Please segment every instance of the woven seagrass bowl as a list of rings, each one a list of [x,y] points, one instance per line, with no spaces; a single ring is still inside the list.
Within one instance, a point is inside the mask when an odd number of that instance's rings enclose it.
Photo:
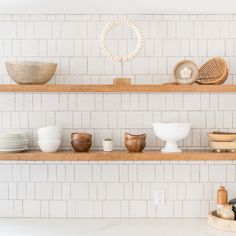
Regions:
[[[196,79],[196,83],[206,85],[216,85],[223,84],[227,78],[228,76],[228,67],[226,62],[223,58],[219,58],[217,57],[209,60],[199,69],[199,75],[197,81]]]
[[[10,61],[6,62],[5,63],[8,74],[11,78],[14,81],[18,84],[44,84],[48,82],[53,76],[55,73],[57,67],[57,63],[39,62],[25,61],[9,62]]]

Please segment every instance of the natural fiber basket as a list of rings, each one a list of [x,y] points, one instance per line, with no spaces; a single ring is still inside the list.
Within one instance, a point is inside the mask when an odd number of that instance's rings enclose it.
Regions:
[[[234,220],[228,220],[220,218],[217,216],[217,212],[215,211],[210,211],[208,215],[208,225],[219,230],[221,230],[231,232],[236,232],[236,221]],[[225,234],[221,233],[223,234],[221,235],[227,235]],[[236,235],[234,234],[229,234],[232,235]],[[219,235],[221,234],[216,234]]]
[[[231,142],[235,140],[236,140],[236,133],[219,132],[212,132],[214,133],[209,133],[207,134],[209,139],[212,141],[219,142]]]
[[[195,63],[189,60],[183,60],[179,62],[175,65],[175,66],[173,70],[173,75],[175,82],[177,82],[179,84],[193,84],[197,79],[199,74],[198,69],[198,68]],[[188,78],[183,78],[181,74],[181,70],[182,71],[186,69],[189,70],[190,73]]]
[[[18,84],[44,84],[48,82],[53,76],[55,73],[57,65],[56,63],[38,62],[25,61],[21,62],[7,62],[5,63],[8,74],[11,78],[14,81]]]
[[[206,85],[214,85],[223,84],[227,78],[228,76],[228,69],[227,64],[225,60],[221,58],[212,58],[203,65],[199,70],[199,75],[197,81],[196,79],[196,83]]]

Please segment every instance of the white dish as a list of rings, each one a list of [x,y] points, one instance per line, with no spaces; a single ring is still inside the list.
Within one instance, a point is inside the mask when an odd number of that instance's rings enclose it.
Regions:
[[[0,148],[4,148],[8,149],[13,148],[19,148],[29,146],[27,144],[21,145],[23,144],[17,145],[12,145],[4,144],[0,144]]]
[[[22,152],[30,149],[28,148],[30,147],[22,147],[22,148],[8,149],[0,149],[0,152],[3,153],[15,153]]]
[[[8,141],[0,139],[0,145],[6,145],[4,144],[11,145],[25,145],[29,143],[29,139],[20,140],[16,141],[11,141],[13,140]]]
[[[55,152],[59,149],[61,142],[61,140],[51,141],[53,140],[49,141],[46,141],[38,140],[38,146],[40,147],[41,151],[46,152]]]
[[[26,134],[21,132],[7,131],[1,131],[0,134],[0,138],[12,138],[21,139],[26,137]]]
[[[179,141],[187,137],[189,133],[191,125],[190,123],[154,123],[153,126],[154,132],[158,138],[159,138],[164,141],[166,141],[165,147],[160,151],[164,152],[181,152],[181,149],[178,148],[177,141]]]
[[[49,134],[51,135],[38,134],[38,138],[44,140],[45,139],[49,140],[54,139],[61,139],[61,134]]]
[[[61,141],[61,137],[59,138],[51,138],[45,137],[47,138],[38,138],[38,141],[46,143],[54,142],[58,142]]]
[[[39,134],[43,134],[48,135],[53,134],[51,135],[61,133],[61,129],[62,130],[60,126],[49,126],[47,127],[43,127],[38,129],[37,132]]]

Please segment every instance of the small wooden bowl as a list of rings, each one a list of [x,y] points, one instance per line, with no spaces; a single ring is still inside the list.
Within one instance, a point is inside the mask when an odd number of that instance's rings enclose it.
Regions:
[[[71,134],[71,139],[72,141],[76,140],[85,141],[91,141],[92,137],[92,135],[88,133],[80,133],[76,132]]]
[[[144,134],[136,135],[133,134],[125,133],[125,140],[144,140],[145,141],[146,140],[146,136],[148,135]]]
[[[71,141],[71,145],[74,151],[77,152],[88,152],[90,149],[92,145],[92,141],[87,141],[73,140],[75,141]]]
[[[129,152],[142,152],[146,145],[146,144],[145,140],[125,140],[125,146]]]

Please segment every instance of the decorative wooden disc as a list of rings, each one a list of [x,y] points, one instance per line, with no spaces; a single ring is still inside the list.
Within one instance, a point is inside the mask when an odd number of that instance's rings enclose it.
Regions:
[[[227,64],[225,60],[221,58],[212,58],[203,65],[199,70],[199,76],[197,80],[196,79],[196,83],[206,85],[214,85],[223,84],[227,78],[228,76],[228,69]]]

